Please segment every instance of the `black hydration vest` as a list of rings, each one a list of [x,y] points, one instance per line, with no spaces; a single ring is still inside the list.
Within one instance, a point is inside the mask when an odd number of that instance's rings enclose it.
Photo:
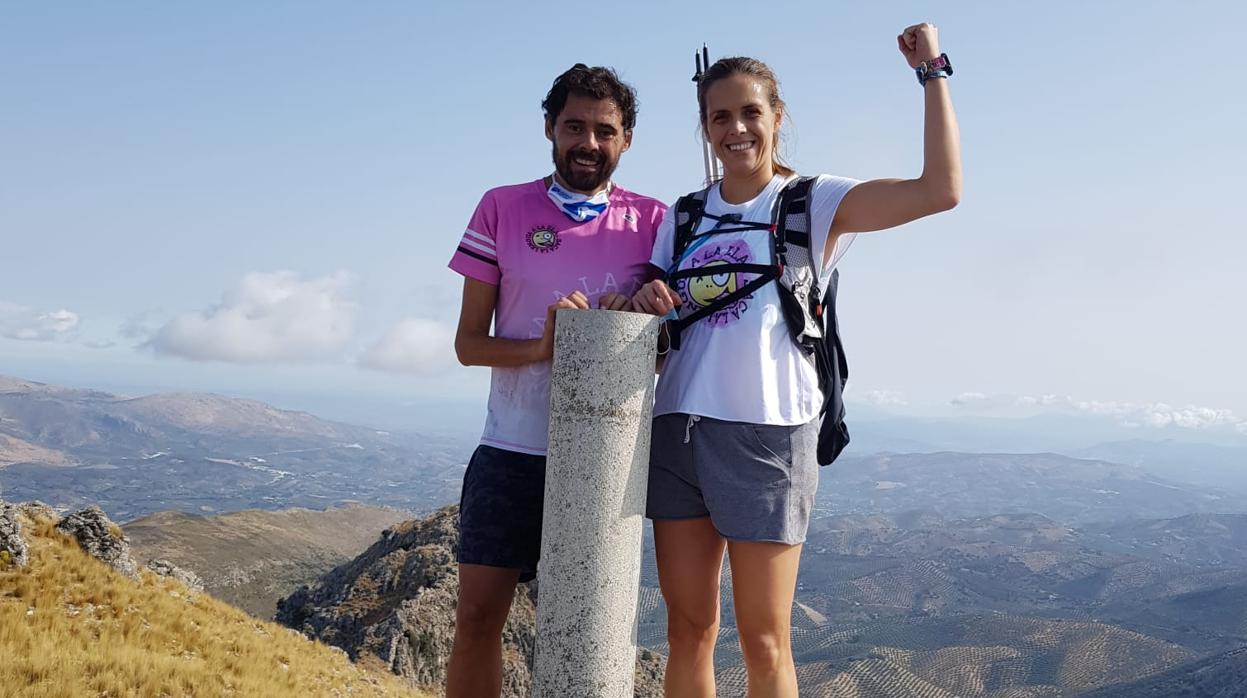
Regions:
[[[729,273],[750,273],[758,276],[740,287],[715,299],[711,304],[668,322],[672,350],[679,350],[682,329],[750,295],[770,281],[776,281],[784,318],[793,340],[815,367],[824,399],[820,414],[822,421],[818,437],[817,455],[820,465],[827,465],[835,460],[849,442],[849,432],[844,420],[843,390],[848,377],[848,367],[838,329],[835,305],[839,270],[833,270],[826,289],[820,291],[817,270],[822,264],[810,250],[811,219],[809,196],[814,177],[801,177],[790,182],[780,191],[769,223],[742,221],[738,215],[714,216],[705,212],[705,203],[709,188],[683,196],[676,203],[674,254],[666,282],[673,287],[682,279]],[[773,264],[729,263],[682,270],[677,268],[690,247],[705,244],[710,236],[752,230],[769,230]],[[703,217],[716,221],[714,229],[701,234],[695,233]]]

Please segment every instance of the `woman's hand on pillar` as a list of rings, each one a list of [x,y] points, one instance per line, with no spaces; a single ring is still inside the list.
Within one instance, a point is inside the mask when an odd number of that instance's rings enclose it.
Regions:
[[[632,304],[634,311],[647,313],[659,316],[665,316],[682,303],[680,296],[662,280],[654,280],[645,284],[632,298]]]

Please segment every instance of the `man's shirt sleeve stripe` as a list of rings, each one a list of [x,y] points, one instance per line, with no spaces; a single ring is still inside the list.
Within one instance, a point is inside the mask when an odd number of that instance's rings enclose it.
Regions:
[[[468,256],[494,266],[498,266],[497,261],[469,249],[461,245],[458,248],[458,252],[462,253]]]

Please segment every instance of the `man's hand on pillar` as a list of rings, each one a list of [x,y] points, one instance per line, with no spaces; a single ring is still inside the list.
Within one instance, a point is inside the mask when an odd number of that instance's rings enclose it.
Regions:
[[[587,310],[591,307],[586,296],[578,290],[563,297],[548,307],[546,321],[541,339],[539,343],[539,360],[551,360],[553,356],[556,312],[561,309],[578,309]]]
[[[598,309],[620,311],[632,311],[632,306],[631,301],[629,297],[623,294],[615,293],[608,293],[603,295],[599,298],[598,305]]]

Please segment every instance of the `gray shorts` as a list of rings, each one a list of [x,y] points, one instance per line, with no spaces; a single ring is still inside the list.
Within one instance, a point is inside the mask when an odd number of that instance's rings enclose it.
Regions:
[[[730,540],[800,544],[805,540],[818,482],[817,444],[818,420],[799,426],[749,424],[681,414],[666,414],[653,419],[646,516],[659,521],[709,517],[720,534]]]

